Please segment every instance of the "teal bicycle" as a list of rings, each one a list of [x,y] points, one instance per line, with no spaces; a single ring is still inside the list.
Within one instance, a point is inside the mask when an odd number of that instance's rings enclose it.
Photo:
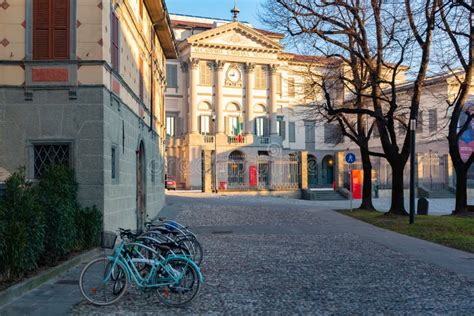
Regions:
[[[191,302],[198,295],[203,279],[199,268],[193,261],[186,257],[172,254],[168,246],[158,246],[158,251],[141,243],[127,241],[127,232],[123,230],[120,233],[122,241],[116,248],[113,255],[95,259],[86,265],[81,273],[79,281],[80,290],[85,299],[93,304],[101,306],[110,305],[118,301],[126,292],[130,283],[134,284],[139,290],[155,292],[160,301],[169,306],[182,306]],[[102,247],[113,249],[117,236],[113,233],[102,233]]]

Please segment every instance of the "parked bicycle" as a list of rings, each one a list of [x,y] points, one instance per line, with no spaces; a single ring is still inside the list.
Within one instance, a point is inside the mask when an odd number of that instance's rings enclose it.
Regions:
[[[81,292],[85,299],[93,304],[103,306],[115,303],[125,294],[130,283],[134,284],[139,290],[155,292],[162,303],[171,306],[182,306],[188,304],[197,296],[203,279],[199,267],[192,259],[195,254],[195,250],[190,251],[189,247],[195,247],[190,236],[197,240],[195,235],[190,232],[188,228],[184,232],[184,225],[175,223],[181,227],[179,233],[171,233],[170,229],[165,230],[159,229],[161,224],[156,225],[150,222],[146,231],[137,233],[124,229],[118,229],[122,241],[115,248],[117,233],[102,232],[102,248],[116,249],[112,255],[95,259],[86,265],[81,273],[79,283]],[[183,234],[189,237],[184,238]]]

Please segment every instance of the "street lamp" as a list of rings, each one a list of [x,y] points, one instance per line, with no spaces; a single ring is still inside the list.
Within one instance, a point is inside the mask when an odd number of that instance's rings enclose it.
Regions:
[[[216,115],[215,111],[212,111],[211,117],[212,117],[213,126],[214,142],[214,154],[213,165],[214,163],[213,170],[214,174],[213,181],[213,192],[216,193],[217,193],[217,140],[215,130]]]

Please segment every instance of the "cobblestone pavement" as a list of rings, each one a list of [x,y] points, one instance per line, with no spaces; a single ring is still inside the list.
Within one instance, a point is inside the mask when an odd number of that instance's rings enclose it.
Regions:
[[[250,197],[211,197],[204,195],[181,194],[168,197],[169,206],[166,213],[191,226],[197,232],[205,251],[205,259],[203,263],[204,285],[198,298],[186,308],[178,309],[165,308],[152,294],[143,294],[133,290],[115,305],[100,308],[82,302],[72,307],[73,314],[171,315],[204,314],[387,314],[446,314],[461,315],[474,314],[474,274],[458,274],[435,261],[453,257],[466,266],[464,259],[474,263],[474,256],[378,229],[325,209],[316,209],[311,202],[276,198]],[[423,260],[424,253],[429,253],[432,248],[447,254],[431,261]],[[403,245],[408,240],[422,246],[420,251],[405,252]],[[388,247],[386,240],[399,238],[400,247]]]

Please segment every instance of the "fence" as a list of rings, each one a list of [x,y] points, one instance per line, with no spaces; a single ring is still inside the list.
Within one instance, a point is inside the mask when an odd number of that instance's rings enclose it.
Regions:
[[[437,190],[449,188],[448,161],[448,155],[440,155],[434,152],[430,152],[428,153],[421,153],[417,154],[417,159],[415,175],[416,175],[417,186],[423,187],[429,190]],[[378,157],[372,158],[372,166],[379,184],[379,189],[391,189],[392,185],[392,171],[391,167],[386,160]],[[409,188],[410,161],[408,161],[403,172],[404,180],[404,187]]]
[[[264,189],[283,190],[299,189],[299,165],[298,161],[292,159],[272,158],[264,156],[252,161],[236,160],[217,161],[217,183],[220,188],[225,183],[228,190],[260,190]],[[254,175],[249,174],[251,169],[256,171]]]

